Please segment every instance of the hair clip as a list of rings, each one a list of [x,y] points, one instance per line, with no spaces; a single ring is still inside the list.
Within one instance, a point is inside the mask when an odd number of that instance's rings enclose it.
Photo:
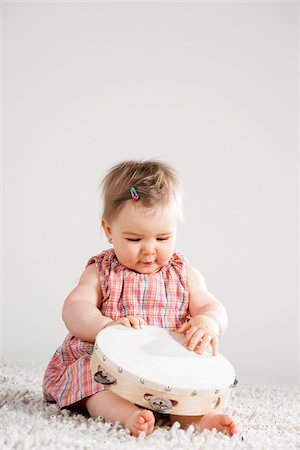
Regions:
[[[136,187],[131,187],[130,191],[132,199],[135,201],[137,201],[140,197],[135,188]]]

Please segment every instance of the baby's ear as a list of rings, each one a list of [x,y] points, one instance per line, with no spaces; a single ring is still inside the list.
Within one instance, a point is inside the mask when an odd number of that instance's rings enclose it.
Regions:
[[[101,225],[108,239],[110,237],[111,233],[111,228],[105,218],[102,218],[101,223]]]

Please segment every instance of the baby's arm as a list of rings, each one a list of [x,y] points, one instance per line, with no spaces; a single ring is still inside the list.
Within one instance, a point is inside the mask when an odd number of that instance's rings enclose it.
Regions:
[[[187,279],[189,291],[189,309],[191,320],[180,327],[177,331],[186,333],[185,345],[191,350],[195,350],[199,353],[203,353],[206,346],[211,343],[213,350],[213,354],[217,353],[218,338],[223,335],[227,328],[228,322],[227,314],[225,309],[221,302],[214,297],[207,289],[205,281],[203,277],[198,270],[188,264],[187,267]]]
[[[97,271],[96,264],[90,264],[85,270],[81,276],[78,284],[71,292],[66,299],[63,306],[62,317],[65,324],[69,331],[76,337],[84,341],[90,342],[94,342],[96,337],[100,330],[104,328],[108,323],[113,320],[108,317],[103,315],[98,308],[101,304],[102,298],[102,294]]]
[[[213,296],[207,289],[204,277],[203,277],[199,271],[188,264],[187,271],[187,276],[189,292],[189,310],[191,317],[202,315],[207,316],[216,321],[219,327],[219,332],[220,336],[224,334],[228,325],[228,320],[226,310],[222,303]]]

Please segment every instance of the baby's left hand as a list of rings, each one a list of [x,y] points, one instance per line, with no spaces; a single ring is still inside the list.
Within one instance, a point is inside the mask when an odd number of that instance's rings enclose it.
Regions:
[[[207,316],[203,315],[198,316],[192,317],[189,321],[184,323],[181,327],[176,330],[179,333],[186,333],[184,344],[189,350],[194,351],[201,355],[210,343],[213,351],[213,356],[217,355],[218,347],[218,342],[220,331],[219,327],[215,320]]]

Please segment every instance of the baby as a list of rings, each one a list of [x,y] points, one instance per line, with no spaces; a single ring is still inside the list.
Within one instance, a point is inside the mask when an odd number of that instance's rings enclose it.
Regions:
[[[133,436],[137,436],[142,432],[149,434],[154,430],[155,416],[151,410],[144,409],[108,390],[92,378],[90,367],[91,349],[97,335],[103,328],[118,324],[139,329],[145,324],[163,327],[185,334],[184,346],[200,355],[210,346],[213,354],[217,355],[219,338],[223,335],[227,327],[227,315],[224,306],[208,291],[203,277],[180,252],[175,251],[177,224],[183,221],[180,181],[177,172],[165,162],[155,160],[141,161],[129,160],[121,162],[110,169],[102,180],[103,198],[102,227],[112,247],[89,259],[77,285],[70,293],[64,302],[62,316],[69,333],[50,361],[44,375],[43,392],[45,401],[56,402],[59,408],[68,408],[95,418],[101,416],[113,424],[117,421],[130,430]],[[199,430],[215,428],[230,436],[237,432],[236,425],[229,415],[211,413],[200,416],[186,416],[170,415],[170,423],[178,421],[184,429],[191,424]]]

